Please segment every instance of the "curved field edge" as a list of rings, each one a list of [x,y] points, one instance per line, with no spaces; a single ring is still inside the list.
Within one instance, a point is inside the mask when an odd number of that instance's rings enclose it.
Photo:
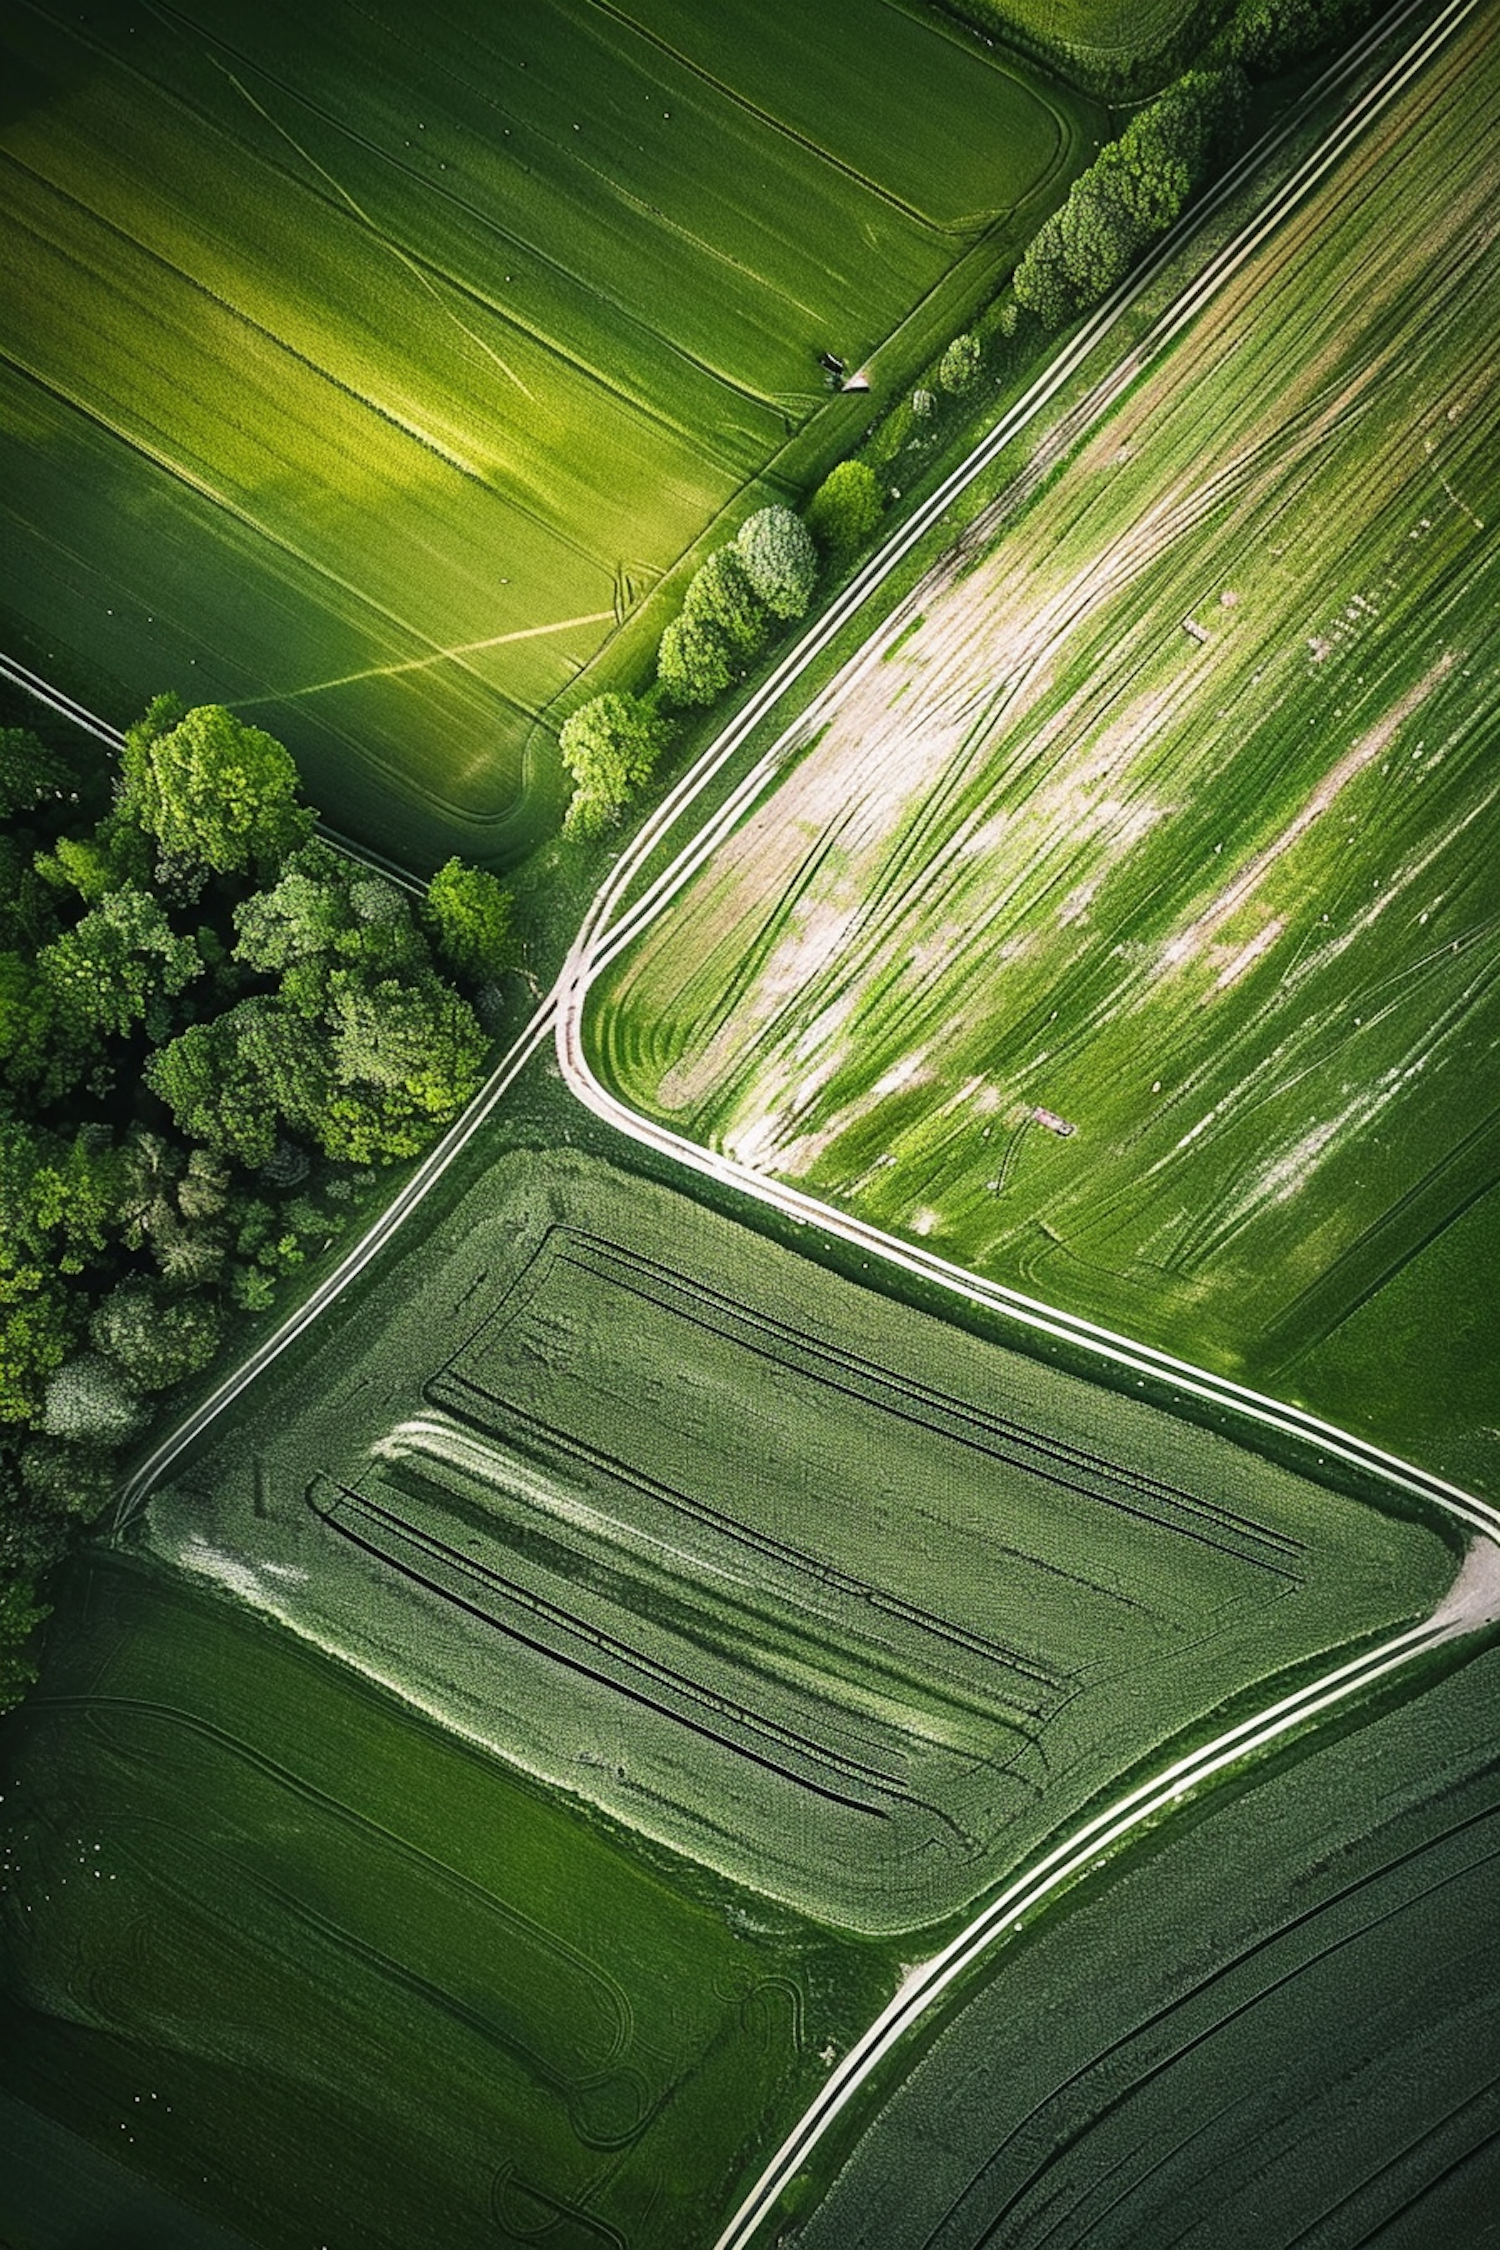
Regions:
[[[720,1885],[688,1887],[344,1667],[191,1579],[118,1554],[87,1562],[70,1588],[41,1693],[6,1731],[0,1911],[7,1939],[1,1994],[4,2086],[194,2206],[271,2245],[335,2238],[340,2225],[386,2250],[432,2237],[478,2247],[540,2219],[666,2250],[707,2235],[746,2142],[775,2127],[790,2084],[820,2081],[817,2046],[848,2038],[887,1980],[877,1959]]]
[[[652,2220],[611,2218],[632,2241],[708,2239],[735,2179],[858,2039],[899,1978],[909,1937],[871,1945],[810,1924],[755,1889],[653,1845],[625,1794],[623,1822],[579,1803],[624,1779],[585,1764],[570,1787],[544,1789],[472,1740],[487,1728],[415,1676],[438,1658],[451,1679],[465,1630],[451,1608],[393,1586],[388,1560],[330,1572],[337,1535],[320,1526],[309,1481],[323,1462],[379,1504],[381,1479],[417,1460],[397,1363],[444,1361],[443,1396],[423,1400],[426,1417],[499,1402],[507,1452],[533,1475],[554,1462],[547,1491],[483,1497],[490,1526],[521,1508],[533,1526],[621,1515],[617,1474],[579,1486],[575,1442],[564,1511],[548,1495],[557,1491],[555,1454],[526,1435],[528,1409],[590,1441],[575,1402],[590,1370],[566,1339],[594,1334],[626,1361],[647,1330],[647,1299],[632,1321],[571,1318],[561,1287],[577,1292],[576,1250],[566,1271],[535,1271],[527,1297],[504,1291],[505,1264],[527,1246],[488,1167],[441,1230],[390,1265],[273,1391],[263,1389],[215,1448],[201,1449],[150,1507],[150,1554],[99,1565],[85,1629],[59,1633],[39,1704],[22,1723],[45,1794],[6,1783],[5,1905],[26,1931],[24,2024],[48,2104],[106,2142],[122,2105],[137,2136],[131,2153],[201,2197],[204,2184],[189,2169],[200,2117],[205,2126],[232,2075],[234,2135],[218,2137],[211,2164],[212,2207],[281,2214],[272,2235],[317,2223],[313,2147],[331,2102],[341,2118],[339,2184],[347,2208],[368,2211],[373,2240],[403,2240],[415,2197],[449,2213],[453,2240],[482,2239],[499,2175],[475,2155],[520,2130],[553,2154],[523,2175],[529,2187],[578,2209],[638,2213],[653,2149],[608,2010],[579,1998],[577,2026],[557,2022],[563,1969],[519,1929],[499,1948],[472,1924],[522,1911],[597,1933],[601,1883],[648,1887],[654,1926],[687,1914],[697,1937],[749,1947],[766,1991],[746,2016],[730,2007],[709,2078],[683,2081],[661,2131],[695,2135],[693,2161],[674,2157],[672,2195]],[[698,1292],[707,1282],[740,1309],[761,1298],[774,1268],[789,1324],[835,1341],[853,1326],[868,1352],[917,1318],[842,1282],[809,1282],[803,1260],[583,1159],[520,1150],[501,1167],[534,1209],[532,1237],[569,1224],[611,1244],[609,1287],[640,1290],[642,1257],[669,1242]],[[1414,1526],[1328,1498],[1367,1525],[1403,1580],[1401,1608],[1424,1607],[1452,1562]],[[381,2026],[399,2020],[435,2043],[422,2084],[462,2087],[439,2121],[414,2115]],[[650,1795],[651,1743],[597,1719],[580,1748],[630,1773]],[[633,1983],[638,1917],[611,1909],[609,1969],[641,2000]],[[628,2155],[609,2158],[611,2188],[578,2201],[590,2150],[621,2133]],[[314,2026],[291,2065],[261,2024],[314,2010]],[[562,2099],[560,2039],[584,2046],[585,2109]],[[637,1437],[662,1419],[649,1367],[629,1377]],[[700,1392],[709,1369],[672,1344],[666,1395]],[[311,1791],[357,1801],[326,1853]],[[171,2118],[137,2126],[142,2051]],[[513,1669],[478,1648],[474,1679],[491,1707]],[[759,2133],[740,2107],[739,2077],[775,2084]],[[208,1994],[235,1994],[233,2055],[220,2054]],[[1107,1427],[1142,1410],[1088,1386]],[[542,1881],[545,1866],[567,1866],[567,1908]],[[944,1375],[953,1351],[995,1356],[942,1330]],[[651,1565],[637,1545],[613,1543],[637,1577]],[[402,1439],[371,1452],[357,1421]],[[1223,1592],[1241,1584],[1248,1565],[1226,1555]],[[215,1729],[241,1744],[222,1775]],[[805,1538],[828,1520],[795,1499]],[[779,1424],[789,1372],[764,1404]],[[610,1449],[630,1452],[617,1402]],[[1420,1603],[1410,1569],[1418,1545],[1426,1557]],[[650,1473],[675,1480],[657,1437]],[[549,1729],[565,1722],[565,1698],[548,1699]],[[904,1598],[914,1589],[910,1560],[894,1576]],[[686,1940],[671,1938],[674,1991]],[[841,1360],[842,1385],[856,1380],[858,1356]],[[783,1565],[757,1567],[762,1595]],[[386,2105],[395,2090],[405,2107],[390,2125]]]
[[[1025,1854],[1167,1744],[1212,1733],[1223,1711],[1293,1684],[1419,1620],[1453,1575],[1449,1544],[1130,1397],[976,1338],[828,1272],[681,1196],[583,1156],[515,1152],[494,1163],[435,1232],[377,1282],[373,1309],[302,1356],[150,1497],[133,1536],[191,1575],[218,1582],[527,1772],[648,1841],[829,1925],[901,1940],[949,1924]]]
[[[806,2250],[903,2250],[918,2243],[972,2250],[1000,2224],[1018,2245],[1071,2244],[1080,2232],[1109,2250],[1195,2224],[1282,2250],[1310,2226],[1340,2250],[1387,2226],[1400,2241],[1481,2241],[1494,2206],[1494,2113],[1490,1890],[1500,1831],[1490,1720],[1498,1658],[1493,1648],[1457,1670],[1420,1683],[1396,1708],[1310,1743],[1294,1762],[1260,1766],[1195,1814],[1190,1806],[1012,1941],[928,2040],[795,2198]]]
[[[984,558],[966,534],[963,564],[910,596],[908,636],[863,683],[845,755],[822,739],[602,987],[590,1020],[603,1064],[636,1107],[1031,1293],[1318,1406],[1317,1370],[1337,1366],[1337,1418],[1480,1486],[1495,1476],[1470,1395],[1449,1382],[1445,1339],[1461,1314],[1453,1359],[1485,1371],[1483,1308],[1445,1305],[1398,1397],[1359,1375],[1336,1332],[1461,1211],[1492,1212],[1493,1150],[1474,1102],[1493,1014],[1480,941],[1493,905],[1477,719],[1493,686],[1483,580],[1495,557],[1473,498],[1440,462],[1454,554],[1399,561],[1428,539],[1421,503],[1372,534],[1405,590],[1345,588],[1346,620],[1303,594],[1298,539],[1271,592],[1273,609],[1320,627],[1266,664],[1233,477],[1163,501],[1151,491],[1151,398],[1208,413],[1214,382],[1189,386],[1176,358]],[[1008,686],[1003,631],[1023,632],[1035,595],[1025,536],[1053,541],[1070,491],[1086,523],[1110,481],[1133,476],[1152,505],[1093,562]],[[1463,170],[1463,116],[1494,97],[1477,29],[1421,91],[1424,178]],[[1239,765],[1214,748],[1195,786],[1160,760],[1174,725],[1190,753],[1203,698],[1231,724]],[[1354,372],[1349,420],[1393,461],[1406,439],[1383,390]],[[1469,482],[1482,464],[1484,420],[1433,370],[1422,392],[1444,433],[1465,428]],[[1460,260],[1435,325],[1417,313],[1435,352],[1471,354]],[[1379,145],[1344,181],[1348,240],[1379,183]],[[1417,188],[1377,232],[1392,267],[1424,208]],[[930,679],[930,714],[903,730],[884,707]],[[1399,732],[1408,773],[1445,769],[1390,799],[1390,750]],[[1268,506],[1297,521],[1296,444]],[[1226,541],[1224,600],[1202,607],[1213,539]],[[1436,885],[1451,923],[1445,951],[1428,942],[1434,902],[1407,892]],[[1419,992],[1422,961],[1456,979],[1450,1008]],[[1078,727],[1078,756],[1028,753],[1061,725]],[[1204,963],[1162,978],[1158,954],[1186,944]],[[1277,1040],[1279,1077],[1233,1097]],[[1326,252],[1300,228],[1291,274]],[[998,680],[983,694],[957,680],[975,662]],[[1362,1108],[1337,1082],[1354,1070],[1369,1087]],[[1013,749],[1004,718],[1032,699]],[[1123,645],[1131,693],[1114,693]],[[1224,1205],[1225,1167],[1244,1211]],[[1244,333],[1217,317],[1203,336]],[[1343,957],[1362,938],[1362,976]],[[1380,1163],[1349,1187],[1378,1142]]]

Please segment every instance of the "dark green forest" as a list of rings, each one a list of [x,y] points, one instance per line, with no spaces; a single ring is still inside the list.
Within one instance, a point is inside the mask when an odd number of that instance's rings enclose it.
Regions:
[[[485,1075],[490,1018],[510,948],[510,898],[493,876],[452,860],[415,900],[386,876],[319,839],[286,749],[217,706],[189,711],[163,696],[128,733],[108,803],[92,817],[97,786],[25,729],[0,731],[0,1373],[0,1706],[13,1701],[31,1676],[22,1645],[44,1612],[39,1585],[79,1522],[95,1517],[114,1491],[121,1452],[150,1422],[152,1400],[208,1366],[235,1318],[269,1311],[282,1280],[337,1239],[381,1167],[417,1155],[475,1092]]]

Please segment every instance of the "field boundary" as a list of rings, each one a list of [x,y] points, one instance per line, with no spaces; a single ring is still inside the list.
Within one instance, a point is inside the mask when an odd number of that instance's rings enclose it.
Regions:
[[[0,652],[0,677],[83,732],[118,753],[125,747],[125,734],[9,655]],[[425,897],[426,888],[410,871],[371,847],[359,843],[318,816],[314,822],[314,830],[345,857],[376,870],[416,897]]]
[[[1257,142],[1062,348],[1028,391],[880,550],[780,663],[649,817],[602,885],[558,977],[477,1095],[339,1264],[278,1327],[145,1457],[120,1490],[112,1523],[117,1537],[166,1471],[281,1353],[363,1273],[475,1137],[532,1056],[572,1012],[574,1038],[588,986],[606,963],[590,952],[622,927],[606,928],[607,919],[668,832],[722,771],[760,721],[965,487],[1055,396],[1178,252],[1294,131],[1308,109],[1357,73],[1377,46],[1424,11],[1424,0],[1402,0],[1307,90],[1285,122]],[[1454,1486],[1308,1414],[1011,1292],[997,1293],[986,1305],[1150,1376],[1234,1411],[1264,1408],[1272,1426],[1442,1507],[1491,1509]],[[1472,11],[1478,0],[1449,0],[1375,85],[1320,141],[1306,164],[1334,162],[1352,121],[1354,131]],[[871,1229],[870,1248],[945,1289],[969,1290],[974,1277]],[[1245,255],[1278,217],[1308,168],[1305,164],[1220,252],[1210,270]],[[585,1073],[575,1093],[631,1139],[644,1139],[644,1120],[617,1104]],[[1098,387],[1105,406],[1135,376],[1141,347],[1134,347]],[[30,673],[28,689],[81,724],[82,708]],[[1197,309],[1196,284],[1189,283],[1157,325],[1174,329]],[[840,1216],[804,1197],[793,1218],[822,1225]],[[701,1151],[668,1135],[667,1156],[692,1167]],[[762,1201],[777,1201],[753,1173],[730,1183]],[[773,778],[764,759],[748,778],[751,797]],[[736,818],[746,803],[744,781],[731,794]],[[877,634],[864,652],[878,662],[883,646]],[[797,724],[814,720],[817,699]],[[97,735],[106,724],[85,713]],[[653,897],[654,884],[631,912]]]
[[[1500,1510],[1482,1532],[1494,1551],[1476,1545],[1447,1598],[1427,1621],[1378,1645],[1185,1755],[1093,1816],[1014,1881],[935,1957],[913,1969],[877,2021],[841,2062],[718,2238],[713,2250],[749,2250],[810,2155],[868,2078],[899,2042],[984,1952],[1022,1929],[1026,1917],[1102,1861],[1102,1856],[1215,1777],[1449,1641],[1500,1620]],[[1476,1602],[1462,1584],[1471,1574],[1488,1586]],[[1474,1568],[1474,1554],[1489,1568]]]
[[[632,883],[665,835],[771,711],[784,691],[964,488],[1078,365],[1076,338],[1027,395],[894,536],[647,822],[599,894],[559,980],[556,1038],[559,1066],[574,1095],[615,1129],[673,1161],[1034,1332],[1079,1345],[1096,1361],[1229,1413],[1234,1422],[1311,1443],[1322,1466],[1337,1460],[1436,1508],[1475,1535],[1454,1590],[1425,1623],[1393,1636],[1186,1754],[1105,1807],[1009,1884],[945,1949],[915,1969],[861,2041],[846,2055],[730,2219],[714,2250],[750,2250],[809,2157],[873,2073],[975,1960],[1107,1852],[1200,1786],[1408,1666],[1435,1647],[1500,1620],[1500,1509],[1314,1415],[965,1271],[643,1117],[606,1089],[592,1072],[582,1029],[588,994],[597,978],[659,915],[765,790],[813,727],[835,687],[880,660],[894,624],[876,630],[634,900],[626,904]],[[1282,187],[1173,302],[1145,338],[1067,418],[1068,443],[1106,412],[1148,360],[1176,335],[1470,15],[1478,0],[1452,0],[1327,132]],[[1134,283],[1123,285],[1083,330],[1092,345],[1149,277],[1244,176],[1239,168],[1165,243]],[[1362,52],[1416,12],[1409,8],[1377,24]],[[1471,1576],[1484,1587],[1478,1599],[1466,1588]]]

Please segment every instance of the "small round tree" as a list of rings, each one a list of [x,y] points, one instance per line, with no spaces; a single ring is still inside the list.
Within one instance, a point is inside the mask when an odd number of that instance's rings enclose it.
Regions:
[[[658,673],[662,686],[675,703],[688,706],[709,704],[729,685],[734,673],[733,653],[721,627],[708,617],[690,615],[686,610],[664,629],[658,652]]]
[[[819,546],[834,559],[842,559],[856,552],[871,537],[880,519],[882,499],[879,483],[867,462],[850,460],[838,463],[823,481],[805,509],[804,522]]]
[[[59,1368],[46,1387],[43,1433],[77,1443],[110,1446],[125,1442],[140,1429],[146,1416],[140,1393],[117,1366],[98,1352],[89,1352],[74,1357]]]
[[[911,411],[920,421],[932,418],[936,405],[935,395],[929,388],[919,387],[911,395]]]
[[[752,657],[766,641],[769,624],[766,608],[750,581],[742,559],[732,545],[714,552],[696,573],[688,587],[682,615],[717,630],[740,658]]]
[[[565,823],[565,832],[572,836],[597,835],[609,826],[638,787],[650,776],[666,735],[661,723],[635,696],[610,691],[593,699],[571,715],[561,730],[559,752],[576,786]]]
[[[142,1391],[163,1389],[206,1366],[218,1348],[222,1324],[214,1299],[204,1292],[171,1297],[143,1282],[126,1281],[107,1294],[95,1310],[90,1326],[91,1341]]]
[[[942,389],[951,395],[963,395],[973,388],[978,379],[981,367],[981,348],[978,338],[969,332],[954,338],[946,348],[939,363],[938,380]]]
[[[800,518],[784,506],[772,505],[752,515],[740,529],[733,546],[751,586],[773,616],[787,621],[802,615],[807,609],[817,577],[817,554],[810,534]]]
[[[456,972],[481,983],[497,978],[510,963],[513,950],[511,892],[492,874],[453,857],[431,878],[426,895],[427,921],[440,955]]]
[[[114,1495],[118,1482],[110,1452],[39,1435],[28,1441],[20,1456],[21,1479],[27,1495],[49,1514],[91,1518],[98,1515]]]
[[[150,732],[151,717],[127,733],[120,771],[120,810],[156,840],[164,861],[191,869],[233,874],[254,868],[263,875],[276,869],[309,836],[314,815],[299,802],[299,779],[288,751],[270,735],[242,723],[222,706],[204,706],[189,712],[164,732]]]

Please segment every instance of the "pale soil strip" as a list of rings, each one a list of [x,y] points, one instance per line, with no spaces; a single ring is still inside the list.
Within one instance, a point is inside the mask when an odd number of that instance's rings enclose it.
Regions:
[[[424,657],[366,669],[302,687],[240,700],[229,707],[238,710],[286,702],[371,679],[416,672],[447,661],[506,645],[616,619],[613,608],[505,633],[439,650]]]
[[[618,911],[638,868],[740,747],[750,731],[1000,448],[1050,400],[1167,261],[1293,129],[1291,124],[1255,147],[1134,277],[1111,296],[1019,403],[861,571],[646,822],[595,900],[558,982],[484,1088],[336,1271],[141,1464],[119,1495],[116,1534],[180,1455],[376,1256],[484,1123],[508,1086],[556,1026],[559,1061],[577,1097],[623,1131],[793,1217],[840,1235],[882,1260],[1036,1330],[1086,1347],[1105,1365],[1137,1371],[1137,1385],[1165,1377],[1181,1393],[1302,1440],[1430,1502],[1490,1540],[1500,1541],[1500,1510],[1304,1412],[1013,1292],[981,1283],[961,1269],[718,1157],[628,1111],[593,1078],[581,1047],[581,1008],[594,977],[663,908],[694,869],[773,778],[788,741],[803,737],[829,696],[822,694],[730,794],[728,802],[626,911]],[[1464,1627],[1454,1620],[1458,1586],[1436,1616],[1177,1762],[1070,1837],[996,1901],[935,1960],[918,1968],[848,2056],[774,2156],[719,2238],[718,2250],[746,2250],[819,2140],[884,2055],[979,1952],[1115,1842],[1198,1784],[1475,1621],[1464,1597]],[[1475,6],[1476,0],[1454,0],[1332,128],[1311,156],[1179,298],[1152,336],[1164,340],[1222,285]],[[1309,91],[1315,97],[1342,82],[1414,7],[1386,17]],[[853,667],[877,663],[900,618],[870,638]],[[1490,1617],[1500,1604],[1487,1599],[1478,1605]],[[1143,346],[1126,363],[1140,366]]]
[[[1457,656],[1447,650],[1416,685],[1332,767],[1280,834],[1238,872],[1208,908],[1164,947],[1162,965],[1173,968],[1196,954],[1255,892],[1269,871],[1331,805],[1350,782],[1384,753],[1402,724],[1452,670]]]
[[[1238,1420],[1312,1441],[1323,1458],[1352,1463],[1435,1505],[1487,1541],[1500,1545],[1500,1510],[1311,1415],[979,1277],[710,1150],[632,1111],[595,1079],[582,1040],[582,1014],[589,988],[605,966],[650,925],[775,777],[779,761],[848,684],[877,663],[900,618],[875,635],[630,906],[620,909],[636,870],[784,689],[832,635],[817,627],[647,823],[598,896],[558,984],[557,1053],[565,1078],[579,1098],[622,1133],[755,1200],[1041,1334],[1083,1342],[1103,1364],[1137,1372],[1136,1387],[1165,1376],[1181,1395],[1229,1408]],[[1424,1650],[1500,1615],[1500,1577],[1489,1560],[1469,1563],[1435,1615],[1270,1707],[1131,1791],[1059,1844],[996,1899],[938,1956],[914,1970],[877,2021],[844,2059],[755,2183],[719,2237],[716,2250],[750,2250],[821,2139],[880,2062],[972,1961],[1066,1883],[1086,1873],[1107,1850],[1192,1789],[1405,1666]],[[1475,0],[1455,0],[1348,110],[1294,175],[1170,309],[1147,341],[1159,344],[1184,327],[1470,13]],[[832,614],[848,616],[921,534],[908,525],[852,584]],[[983,444],[915,522],[923,528],[990,455]],[[1033,414],[1048,394],[1044,380],[1022,405]],[[1370,43],[1389,32],[1394,18],[1375,28]],[[1006,418],[992,435],[1024,425]]]

